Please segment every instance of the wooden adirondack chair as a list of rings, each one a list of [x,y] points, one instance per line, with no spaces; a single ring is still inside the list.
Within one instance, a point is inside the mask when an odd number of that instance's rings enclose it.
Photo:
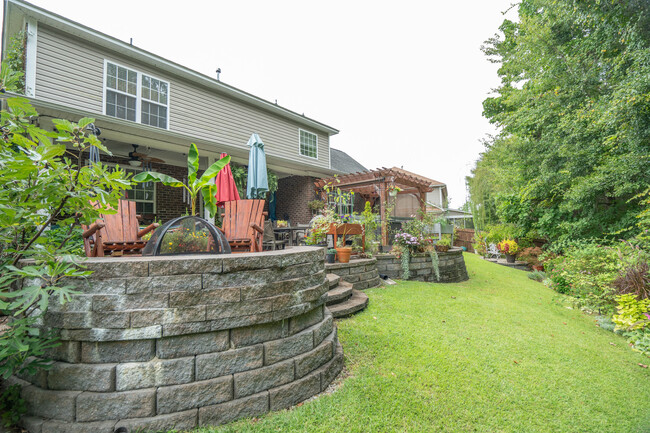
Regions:
[[[218,229],[226,236],[233,253],[244,252],[261,252],[263,246],[264,222],[264,218],[267,213],[263,212],[264,204],[264,200],[237,200],[224,203],[224,213],[221,214],[222,218],[222,227]]]
[[[125,200],[120,200],[116,214],[104,215],[94,223],[89,226],[82,226],[85,252],[88,257],[101,257],[107,255],[139,255],[146,244],[141,237],[158,227],[157,222],[139,231],[139,223],[140,215],[136,215],[136,202]]]

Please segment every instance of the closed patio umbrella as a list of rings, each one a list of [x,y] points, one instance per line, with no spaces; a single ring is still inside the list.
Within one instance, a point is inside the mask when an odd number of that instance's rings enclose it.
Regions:
[[[250,148],[248,168],[247,189],[247,198],[252,199],[264,199],[268,190],[268,183],[266,163],[266,159],[264,149],[264,144],[257,133],[253,133],[248,141],[248,145]]]
[[[217,187],[217,192],[215,196],[216,198],[218,207],[224,207],[224,203],[228,201],[241,200],[231,171],[230,163],[228,163],[217,175],[215,182]],[[223,158],[228,155],[225,153],[221,153],[220,158]]]

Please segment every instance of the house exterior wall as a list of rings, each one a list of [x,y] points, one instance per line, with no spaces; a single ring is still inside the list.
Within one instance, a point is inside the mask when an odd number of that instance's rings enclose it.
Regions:
[[[292,176],[284,178],[278,180],[278,190],[276,193],[277,206],[276,204],[276,214],[278,219],[288,219],[292,225],[297,224],[308,224],[312,217],[312,213],[307,204],[309,202],[317,199],[314,184],[315,178],[308,176]]]
[[[156,211],[154,215],[143,215],[143,222],[149,223],[153,222],[154,217],[159,222],[164,223],[174,218],[190,213],[192,207],[183,200],[183,190],[180,188],[175,188],[156,183]],[[168,175],[180,180],[184,179],[187,175],[187,168],[164,164],[152,163],[152,169],[157,172]],[[123,168],[129,168],[128,159],[105,155],[101,154],[101,163],[118,164]],[[84,159],[84,165],[87,160]],[[200,170],[199,175],[203,172]]]
[[[307,167],[329,168],[329,135],[262,109],[231,98],[212,89],[203,88],[199,85],[156,69],[68,35],[39,22],[37,43],[35,97],[39,100],[83,110],[90,116],[104,113],[104,62],[107,60],[169,82],[170,105],[168,119],[169,130],[207,141],[248,150],[246,144],[252,132],[258,133],[264,141],[267,155],[283,158],[303,164]],[[299,148],[299,128],[314,133],[318,138],[318,159],[300,155]]]

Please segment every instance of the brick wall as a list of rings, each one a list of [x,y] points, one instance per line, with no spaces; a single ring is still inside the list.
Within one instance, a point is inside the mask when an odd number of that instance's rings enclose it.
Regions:
[[[308,176],[290,176],[278,180],[278,190],[276,194],[277,203],[276,206],[276,215],[278,219],[287,219],[293,224],[308,224],[312,217],[312,213],[307,204],[317,198],[315,191],[314,184],[315,178]]]

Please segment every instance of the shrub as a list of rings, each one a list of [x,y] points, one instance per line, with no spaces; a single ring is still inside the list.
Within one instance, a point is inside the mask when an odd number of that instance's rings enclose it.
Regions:
[[[647,253],[638,246],[634,246],[629,243],[624,242],[622,247],[618,248],[618,255],[623,267],[619,270],[618,277],[614,280],[613,285],[619,294],[633,294],[636,298],[641,300],[650,298],[650,268],[648,262]]]
[[[57,297],[64,304],[74,293],[69,285],[63,285],[64,277],[83,277],[90,273],[79,269],[78,260],[66,247],[74,242],[81,224],[92,224],[101,213],[114,213],[123,190],[132,186],[124,171],[118,169],[111,171],[101,164],[83,165],[82,155],[93,146],[110,154],[99,139],[88,132],[93,119],[83,118],[76,124],[65,120],[53,119],[57,132],[52,133],[42,130],[28,120],[39,115],[25,98],[11,98],[6,101],[10,111],[1,111],[0,126],[3,133],[0,139],[0,233],[0,293],[0,308],[10,319],[0,341],[0,374],[5,378],[19,371],[34,372],[36,367],[47,365],[40,357],[55,344],[54,339],[39,328],[39,323],[49,304],[50,298]],[[64,229],[46,230],[55,222]],[[20,259],[31,259],[30,263],[21,267]],[[98,202],[101,208],[94,208],[92,201]]]
[[[615,297],[618,304],[616,308],[618,313],[613,316],[612,320],[616,325],[616,329],[632,330],[646,328],[650,323],[650,315],[649,311],[650,307],[650,299],[646,299],[640,300],[636,299],[634,295],[630,294],[626,294]]]
[[[613,311],[615,290],[611,285],[618,273],[620,263],[617,259],[617,255],[614,249],[594,244],[589,244],[579,248],[575,247],[568,250],[564,256],[558,256],[545,262],[545,266],[550,282],[550,287],[560,293],[570,295],[576,298],[580,306],[593,309]]]
[[[527,277],[535,281],[541,282],[545,280],[546,278],[546,274],[542,271],[534,271],[527,274]]]
[[[534,266],[538,266],[542,263],[539,257],[544,253],[540,247],[529,247],[521,251],[518,257],[522,260],[526,261],[529,265]]]

